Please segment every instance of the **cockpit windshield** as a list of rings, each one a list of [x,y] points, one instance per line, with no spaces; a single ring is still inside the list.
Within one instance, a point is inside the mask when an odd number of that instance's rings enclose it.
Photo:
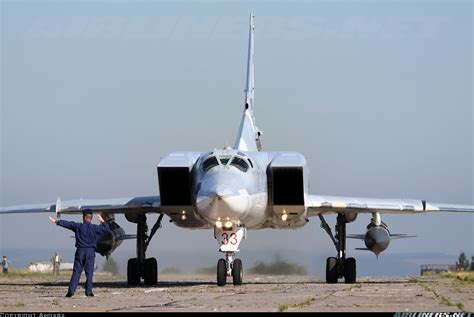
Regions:
[[[202,170],[206,172],[219,165],[226,166],[230,166],[234,167],[243,172],[248,172],[249,168],[253,167],[251,162],[245,158],[235,155],[236,156],[230,155],[211,155],[204,160],[202,164]]]
[[[230,165],[235,167],[240,170],[240,171],[245,172],[249,169],[249,165],[246,160],[243,159],[239,157],[235,156],[232,160]]]
[[[219,165],[219,163],[216,158],[215,156],[212,156],[208,158],[202,163],[202,167],[204,171],[208,171],[214,167]]]

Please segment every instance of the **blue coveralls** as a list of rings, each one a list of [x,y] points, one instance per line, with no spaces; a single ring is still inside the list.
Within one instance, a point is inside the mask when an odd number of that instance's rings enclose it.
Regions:
[[[72,276],[70,282],[68,292],[74,294],[79,283],[80,277],[84,268],[86,276],[86,281],[85,291],[86,295],[92,294],[93,271],[94,273],[95,255],[96,247],[99,235],[110,232],[109,225],[105,222],[100,225],[93,224],[89,221],[85,221],[81,223],[60,220],[55,223],[59,226],[66,228],[74,232],[76,241],[75,243],[76,249]]]

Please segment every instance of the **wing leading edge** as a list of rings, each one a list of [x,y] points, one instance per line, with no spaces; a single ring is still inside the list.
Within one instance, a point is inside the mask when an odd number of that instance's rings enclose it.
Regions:
[[[53,212],[57,214],[81,214],[83,210],[88,209],[99,212],[124,213],[153,212],[160,213],[160,196],[147,196],[145,197],[136,197],[109,199],[96,199],[60,201],[59,199],[53,204],[24,205],[18,206],[4,207],[0,208],[0,215],[5,214],[41,213],[46,212]]]
[[[308,195],[306,204],[308,213],[308,216],[316,216],[322,214],[328,214],[352,212],[359,213],[371,213],[375,212],[395,214],[412,214],[428,212],[469,212],[474,213],[474,205],[461,205],[434,203],[428,203],[424,200],[402,199],[387,199],[367,198],[345,197],[330,196]]]

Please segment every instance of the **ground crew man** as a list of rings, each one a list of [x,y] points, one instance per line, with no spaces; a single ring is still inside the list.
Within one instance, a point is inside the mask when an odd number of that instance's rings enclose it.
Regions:
[[[59,220],[49,216],[50,221],[58,225],[74,232],[76,241],[75,243],[76,249],[73,270],[68,290],[66,297],[72,297],[74,294],[78,285],[83,269],[86,275],[85,296],[94,296],[92,289],[93,276],[95,261],[95,254],[97,242],[100,235],[110,232],[109,226],[100,215],[96,216],[101,225],[96,225],[91,223],[92,219],[92,210],[87,209],[83,211],[83,223],[72,222],[63,220]]]
[[[8,270],[10,262],[5,255],[4,257],[3,255],[3,259],[1,263],[0,264],[1,264],[3,269],[2,270],[3,274],[8,274]]]
[[[56,251],[54,256],[53,256],[51,260],[53,267],[53,275],[58,277],[60,269],[60,265],[63,260],[59,255],[57,251]]]

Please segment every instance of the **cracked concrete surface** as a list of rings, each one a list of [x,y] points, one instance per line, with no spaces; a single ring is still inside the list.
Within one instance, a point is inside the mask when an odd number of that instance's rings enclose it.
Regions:
[[[298,276],[245,276],[244,285],[236,287],[231,283],[224,287],[215,286],[214,276],[172,275],[161,275],[157,287],[127,287],[125,277],[115,277],[98,273],[94,277],[94,292],[96,296],[92,298],[85,298],[82,283],[73,298],[64,298],[70,276],[64,274],[57,278],[50,276],[0,276],[0,311],[30,311],[49,312],[72,311],[250,311],[422,311],[474,311],[474,285],[470,283],[460,283],[448,278],[434,277],[412,277],[408,276],[392,277],[360,277],[356,284],[326,284],[321,278]]]

